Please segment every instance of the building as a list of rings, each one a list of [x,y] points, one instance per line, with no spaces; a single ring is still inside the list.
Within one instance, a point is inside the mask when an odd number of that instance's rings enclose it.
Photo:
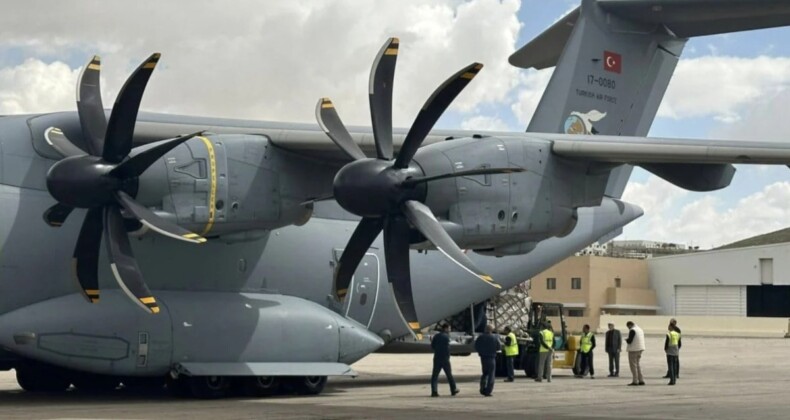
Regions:
[[[569,331],[579,332],[584,324],[590,324],[593,328],[597,328],[601,314],[638,315],[654,315],[659,308],[656,302],[656,293],[649,288],[647,264],[645,260],[604,257],[586,255],[570,257],[534,277],[530,281],[530,295],[535,302],[555,302],[564,304]]]
[[[652,258],[647,261],[650,285],[656,292],[660,308],[659,315],[719,315],[761,317],[790,317],[790,250],[790,242],[731,249],[722,249],[690,254]]]

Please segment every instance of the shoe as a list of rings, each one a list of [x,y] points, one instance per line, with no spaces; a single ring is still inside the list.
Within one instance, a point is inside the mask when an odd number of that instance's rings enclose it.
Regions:
[[[669,382],[668,385],[674,385],[677,383],[673,382]]]
[[[542,379],[536,379],[533,381],[538,382],[542,382]]]
[[[506,379],[505,378],[504,382],[514,382],[514,379],[510,378]]]
[[[583,375],[573,375],[577,378],[583,378]]]
[[[637,384],[641,386],[645,385],[645,382],[640,382]]]
[[[607,375],[607,377],[615,377],[615,375],[614,374],[611,374]]]
[[[433,393],[432,392],[431,397],[439,397],[439,394],[437,393]]]
[[[667,379],[671,377],[668,375],[666,375],[661,378]]]
[[[478,392],[482,395],[485,395],[484,389],[483,391],[482,389]]]
[[[615,377],[619,377],[619,373],[617,373],[613,376]]]
[[[482,395],[484,395],[484,397],[490,397],[493,395],[490,393],[486,393]]]
[[[628,386],[636,386],[640,384],[636,383],[632,383],[634,382],[630,383],[629,382]]]
[[[551,383],[551,379],[548,379],[547,382]]]
[[[460,394],[460,390],[456,389],[451,391],[451,395],[454,396],[458,394],[459,392]]]
[[[595,377],[594,376],[590,376],[590,379],[595,379]]]

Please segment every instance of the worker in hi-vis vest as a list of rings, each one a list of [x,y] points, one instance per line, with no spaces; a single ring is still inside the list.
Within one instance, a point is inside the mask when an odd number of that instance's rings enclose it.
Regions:
[[[585,376],[589,369],[590,378],[594,380],[593,351],[596,346],[595,334],[590,331],[590,326],[586,323],[583,327],[582,335],[580,341],[580,365],[577,377],[581,378]]]
[[[504,382],[514,382],[515,373],[514,372],[514,363],[515,359],[519,354],[518,344],[514,333],[508,325],[504,329],[505,339],[504,352],[506,364],[507,378]]]
[[[554,333],[550,321],[546,321],[538,336],[539,340],[539,352],[536,382],[542,382],[543,377],[549,382],[551,382],[552,373],[553,353]]]
[[[670,381],[667,385],[675,385],[677,380],[676,369],[676,361],[678,357],[681,337],[675,326],[670,323],[668,327],[668,332],[666,336],[664,347],[667,359],[667,363],[669,371],[669,377]]]

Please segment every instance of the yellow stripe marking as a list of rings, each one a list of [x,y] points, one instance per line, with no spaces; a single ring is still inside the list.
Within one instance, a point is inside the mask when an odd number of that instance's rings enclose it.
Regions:
[[[409,322],[408,324],[411,329],[414,330],[421,330],[419,322]]]
[[[89,295],[97,295],[99,294],[99,290],[97,289],[85,289],[85,293]]]
[[[397,55],[398,51],[398,49],[396,48],[388,48],[385,52],[384,56],[385,55]]]
[[[347,293],[347,289],[341,289],[337,291],[337,295],[340,296],[345,296]]]
[[[461,77],[463,79],[473,79],[476,75],[476,73],[469,72],[465,72]]]
[[[152,313],[155,314],[159,313],[160,312],[160,308],[157,306],[158,307],[154,307],[150,308]]]
[[[216,158],[213,145],[209,139],[203,136],[198,136],[204,143],[208,152],[210,171],[210,183],[209,206],[208,204],[209,212],[209,219],[203,231],[199,236],[205,236],[210,231],[213,226],[215,215],[215,207],[216,197],[217,181]]]
[[[154,303],[156,302],[154,297],[146,297],[138,299],[145,304]]]
[[[398,45],[399,43],[399,38],[395,37],[394,36],[391,40],[390,45]]]
[[[154,69],[157,63],[155,62],[146,62],[143,67],[143,69]]]
[[[100,64],[89,64],[87,68],[90,70],[100,70]]]

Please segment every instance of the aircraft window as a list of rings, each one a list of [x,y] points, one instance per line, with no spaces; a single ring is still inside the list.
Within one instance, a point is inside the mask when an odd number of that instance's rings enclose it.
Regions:
[[[505,212],[502,210],[500,210],[498,214],[498,218],[500,221],[504,220],[505,216]]]
[[[511,217],[511,221],[515,223],[517,221],[518,217],[518,212],[513,212]]]
[[[224,206],[224,202],[223,200],[219,200],[215,203],[215,207],[217,210],[221,210]]]

